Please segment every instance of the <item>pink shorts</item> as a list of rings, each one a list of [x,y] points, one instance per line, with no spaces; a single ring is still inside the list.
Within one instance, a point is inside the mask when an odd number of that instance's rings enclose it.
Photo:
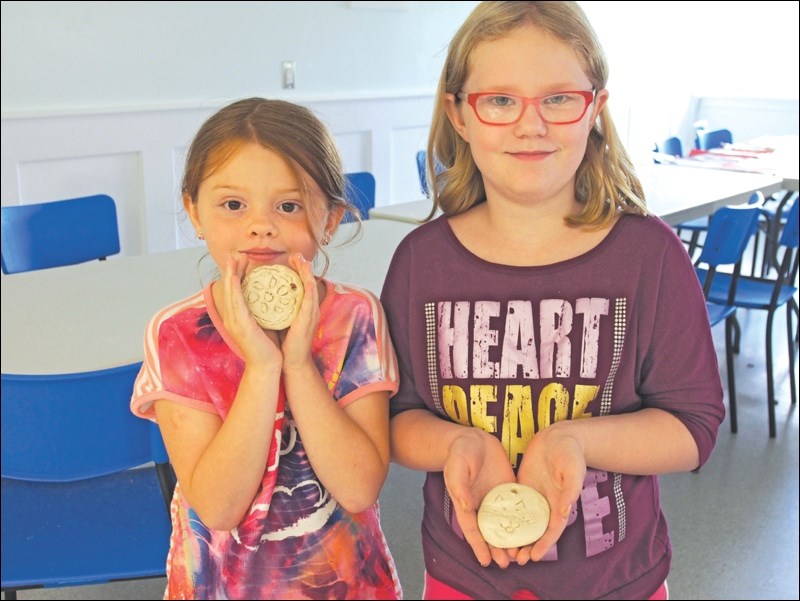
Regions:
[[[426,571],[425,576],[425,584],[422,598],[427,601],[440,600],[464,601],[473,599],[472,598],[449,586],[433,578]],[[648,598],[648,600],[659,601],[668,599],[668,589],[665,581],[655,593]],[[520,600],[537,600],[538,598],[531,592],[520,590],[513,595],[511,599]]]

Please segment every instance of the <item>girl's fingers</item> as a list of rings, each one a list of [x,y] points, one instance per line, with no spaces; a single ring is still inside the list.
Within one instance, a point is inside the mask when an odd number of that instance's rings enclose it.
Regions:
[[[551,547],[555,545],[567,526],[570,517],[571,509],[571,504],[562,504],[559,510],[555,511],[551,508],[550,520],[547,529],[541,538],[533,544],[529,552],[529,558],[534,561],[540,561]]]
[[[481,536],[477,523],[476,513],[472,510],[462,507],[454,507],[458,524],[461,529],[465,539],[471,547],[476,558],[482,566],[487,567],[491,562],[494,556],[490,548]],[[453,503],[457,502],[454,498]]]
[[[493,560],[499,567],[505,569],[510,565],[511,561],[511,555],[508,550],[491,546],[489,544],[489,549]]]
[[[299,274],[304,284],[305,292],[305,296],[311,296],[310,300],[316,300],[316,280],[314,276],[311,263],[304,258],[301,253],[296,253],[289,258],[290,264]]]

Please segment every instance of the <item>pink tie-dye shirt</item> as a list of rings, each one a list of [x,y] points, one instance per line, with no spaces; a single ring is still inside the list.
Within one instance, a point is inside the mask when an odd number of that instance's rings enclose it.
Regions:
[[[168,582],[165,599],[401,599],[401,590],[395,566],[381,529],[377,505],[357,515],[345,511],[327,491],[313,470],[290,412],[284,410],[281,398],[262,484],[244,520],[231,532],[208,529],[185,500],[178,483],[171,507],[173,531],[167,563]],[[151,320],[145,335],[145,361],[135,384],[131,407],[137,416],[154,420],[153,401],[165,399],[227,418],[245,366],[215,309],[210,287],[161,311]],[[353,287],[325,282],[327,289],[312,350],[313,357],[335,401],[344,406],[374,391],[396,392],[398,384],[396,361],[380,303],[371,293]]]

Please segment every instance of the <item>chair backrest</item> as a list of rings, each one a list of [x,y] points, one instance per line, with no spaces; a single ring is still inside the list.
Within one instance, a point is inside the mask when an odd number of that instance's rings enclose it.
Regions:
[[[167,456],[157,425],[132,415],[129,407],[134,381],[142,363],[138,362],[130,365],[83,373],[30,375],[2,374],[1,404],[2,418],[2,478],[48,482],[69,482],[123,471],[152,461],[161,464],[167,463]]]
[[[672,136],[656,144],[656,151],[663,154],[679,157],[683,157],[683,149],[681,139],[675,136]]]
[[[700,136],[701,132],[706,132],[710,131],[709,126],[709,120],[701,119],[693,122],[693,126],[695,134],[694,139],[694,149],[701,149],[700,140]]]
[[[352,172],[346,174],[348,185],[346,192],[347,200],[358,209],[361,219],[365,220],[369,219],[369,210],[375,206],[376,197],[376,182],[372,173],[368,172]],[[355,220],[351,214],[346,213],[341,223],[347,223]]]
[[[721,265],[733,265],[740,261],[748,244],[758,225],[760,205],[756,203],[748,203],[747,205],[725,206],[715,211],[710,220],[706,237],[702,250],[697,262],[717,267]]]
[[[115,202],[110,196],[102,194],[43,203],[8,206],[1,207],[2,223],[2,271],[7,274],[75,264],[102,258],[121,252]]]
[[[423,194],[427,196],[428,192],[426,168],[426,150],[419,150],[416,154],[416,161],[420,185]]]
[[[15,599],[16,589],[97,584],[134,578],[163,577],[171,530],[169,506],[174,493],[175,479],[156,424],[134,416],[129,409],[134,380],[142,363],[84,373],[31,375],[2,374],[2,524],[2,586],[7,598]]]
[[[727,129],[720,129],[716,130],[699,130],[697,133],[697,140],[700,150],[708,150],[721,147],[725,144],[731,144],[733,140],[731,131]]]
[[[729,305],[736,293],[738,276],[741,270],[741,261],[750,240],[757,230],[761,206],[757,204],[749,204],[723,207],[716,210],[709,221],[708,228],[700,256],[696,261],[696,265],[707,264],[709,269],[697,269],[705,295],[708,299],[714,277],[719,267],[725,265],[732,265],[734,276],[733,282],[729,290]]]
[[[424,150],[419,150],[416,154],[416,161],[417,167],[421,190],[425,196],[429,196],[429,190],[427,180],[427,152]],[[443,171],[444,167],[437,161],[434,167],[436,176]]]

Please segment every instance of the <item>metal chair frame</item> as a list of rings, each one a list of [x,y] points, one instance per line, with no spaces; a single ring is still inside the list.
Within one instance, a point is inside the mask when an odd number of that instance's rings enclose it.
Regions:
[[[733,274],[717,274],[710,286],[707,298],[713,302],[731,304],[740,309],[754,309],[767,311],[766,336],[767,388],[767,400],[769,431],[769,436],[774,438],[776,434],[775,405],[777,401],[775,394],[772,330],[775,315],[779,307],[786,306],[786,330],[790,364],[791,404],[797,404],[797,380],[795,356],[797,352],[800,335],[799,324],[794,326],[791,319],[800,317],[800,312],[795,296],[797,292],[799,231],[798,214],[800,202],[796,199],[787,215],[787,219],[778,243],[783,250],[782,258],[773,277],[744,276],[736,270]],[[741,334],[737,332],[737,345]]]

